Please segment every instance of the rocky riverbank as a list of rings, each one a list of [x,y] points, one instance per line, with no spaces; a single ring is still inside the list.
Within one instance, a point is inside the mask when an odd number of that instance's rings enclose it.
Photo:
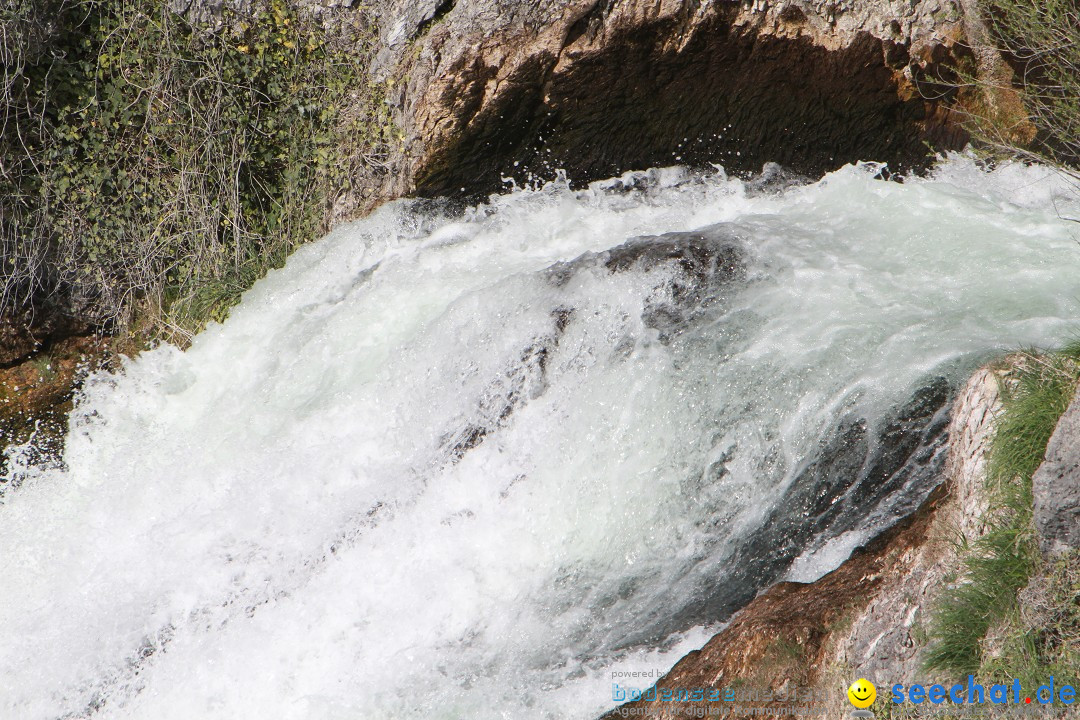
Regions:
[[[652,165],[721,163],[730,171],[759,171],[764,162],[775,162],[812,176],[861,158],[887,161],[896,170],[923,166],[928,145],[938,150],[960,147],[967,141],[956,114],[955,66],[969,58],[969,9],[958,3],[934,0],[920,2],[785,0],[781,2],[658,2],[586,0],[506,4],[390,3],[384,13],[379,72],[395,81],[388,98],[404,138],[396,168],[382,194],[448,195],[499,190],[508,178],[550,177],[557,167],[579,182]]]
[[[944,592],[963,581],[964,556],[986,531],[992,502],[986,485],[988,455],[1003,408],[1000,388],[1011,381],[1009,368],[1022,360],[1014,359],[1002,367],[982,369],[971,378],[956,400],[949,430],[949,458],[942,484],[915,513],[856,551],[836,569],[811,584],[780,582],[759,595],[701,649],[687,655],[656,683],[657,698],[629,703],[605,715],[605,719],[631,715],[661,718],[684,717],[695,712],[718,713],[704,716],[731,718],[754,717],[768,707],[777,713],[798,704],[799,692],[828,717],[842,718],[851,709],[843,692],[852,681],[863,676],[878,685],[879,708],[889,702],[884,690],[895,684],[951,684],[964,678],[926,667],[933,614]],[[1055,643],[1075,646],[1077,558],[1075,537],[1080,520],[1074,499],[1080,472],[1074,440],[1080,427],[1080,402],[1076,398],[1058,424],[1035,480],[1035,524],[1046,556],[1019,595],[1018,606],[1019,629],[1035,638],[1043,630],[1058,633]],[[663,699],[663,689],[676,693],[695,688],[754,688],[758,694],[740,707],[728,699],[675,702]],[[997,625],[983,638],[984,666],[992,666],[1009,629]],[[1050,674],[1077,671],[1067,666],[1039,668]],[[1046,709],[1047,717],[1068,717],[1066,709]]]
[[[928,609],[958,566],[957,536],[978,537],[985,501],[982,486],[993,419],[1001,407],[997,377],[986,368],[974,375],[956,400],[949,430],[949,458],[943,484],[925,501],[918,511],[852,554],[841,566],[811,584],[780,582],[758,596],[704,646],[681,660],[656,684],[657,688],[751,687],[770,691],[780,699],[747,704],[778,709],[791,705],[790,694],[794,687],[828,699],[829,717],[842,715],[847,703],[842,691],[859,676],[881,685],[928,679],[919,662],[925,640]],[[676,703],[659,700],[631,704],[654,718],[684,717],[688,706],[722,713],[720,717],[745,717],[750,715],[734,712],[731,701]],[[620,717],[613,711],[604,718]]]

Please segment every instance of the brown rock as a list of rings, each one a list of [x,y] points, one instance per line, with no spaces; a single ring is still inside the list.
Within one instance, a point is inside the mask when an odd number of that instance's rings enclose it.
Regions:
[[[954,2],[810,1],[700,3],[687,0],[537,0],[511,3],[406,3],[402,0],[384,10],[383,49],[378,58],[382,76],[396,79],[393,99],[405,138],[400,164],[383,193],[434,195],[499,190],[504,176],[550,178],[558,167],[578,182],[652,165],[721,163],[731,171],[758,170],[769,160],[813,176],[860,158],[891,162],[894,170],[925,163],[927,140],[940,149],[957,148],[967,140],[948,108],[954,96],[942,82],[956,53],[964,53],[964,9]]]
[[[51,344],[48,349],[22,361],[0,370],[0,452],[0,479],[9,474],[9,446],[27,444],[30,453],[22,459],[36,465],[57,463],[62,452],[73,395],[87,373],[106,364],[111,354],[109,342],[98,336],[66,337]],[[5,483],[0,480],[0,496],[7,489]]]
[[[950,427],[950,452],[946,480],[914,514],[857,551],[837,569],[813,583],[779,583],[758,596],[700,650],[684,656],[656,686],[674,689],[754,687],[790,695],[793,688],[810,691],[813,697],[826,697],[831,717],[840,717],[848,707],[843,691],[855,678],[866,677],[877,685],[880,696],[890,684],[930,679],[920,668],[921,629],[927,607],[946,585],[947,576],[958,566],[955,544],[959,532],[972,538],[982,532],[977,519],[986,508],[981,488],[993,418],[1000,408],[997,377],[986,368],[975,374],[957,399]],[[687,706],[710,709],[725,718],[748,717],[731,702],[665,702],[658,699],[621,706],[647,709],[654,718],[686,717]],[[744,703],[761,707],[793,704],[775,700]],[[604,718],[620,717],[613,711]]]

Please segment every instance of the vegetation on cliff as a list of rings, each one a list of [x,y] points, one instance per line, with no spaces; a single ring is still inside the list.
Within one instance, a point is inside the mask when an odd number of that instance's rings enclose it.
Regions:
[[[126,326],[137,313],[174,337],[196,330],[208,319],[220,319],[244,289],[269,268],[280,265],[292,248],[325,230],[334,200],[364,173],[377,172],[392,132],[378,89],[367,76],[364,63],[374,35],[362,12],[342,10],[349,19],[324,27],[329,11],[319,17],[299,13],[280,0],[259,0],[197,24],[176,13],[167,0],[108,2],[101,0],[17,0],[1,10],[0,56],[5,67],[0,92],[0,259],[3,265],[0,313],[59,300],[64,310],[100,325]]]
[[[960,676],[970,674],[989,679],[1019,678],[1026,683],[1041,684],[1051,675],[1074,677],[1080,665],[1080,563],[1069,555],[1048,562],[1040,555],[1033,524],[1032,477],[1042,462],[1046,448],[1061,415],[1066,411],[1080,382],[1080,341],[1053,353],[1026,352],[1016,365],[1002,373],[1002,409],[990,450],[985,484],[989,503],[984,534],[969,545],[963,537],[963,564],[958,583],[944,592],[935,609],[926,661],[929,667]]]
[[[991,49],[1006,58],[1011,72],[968,74],[967,82],[983,91],[984,102],[969,103],[970,125],[974,138],[983,146],[1007,155],[1053,164],[1066,169],[1080,166],[1080,10],[1072,0],[983,0],[982,7]],[[1021,90],[1022,107],[1011,107],[1004,100],[1016,87]]]

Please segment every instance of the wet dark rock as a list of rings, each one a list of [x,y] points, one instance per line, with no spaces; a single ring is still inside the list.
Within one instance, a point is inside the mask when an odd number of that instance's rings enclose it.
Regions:
[[[733,233],[724,226],[715,226],[697,231],[668,233],[658,236],[650,236],[632,239],[615,248],[601,253],[597,256],[605,267],[613,273],[635,270],[640,272],[649,271],[666,264],[675,265],[695,286],[713,282],[733,280],[743,274],[745,251],[743,245]]]
[[[654,641],[697,624],[723,622],[761,591],[781,579],[797,556],[853,529],[881,533],[914,511],[942,481],[947,454],[948,427],[954,392],[944,378],[931,379],[877,425],[872,426],[864,417],[850,416],[841,419],[790,484],[787,494],[775,502],[756,530],[752,531],[721,567],[711,567],[705,572],[695,597],[681,609],[665,608],[633,643]]]
[[[64,436],[68,427],[68,413],[71,409],[74,394],[88,373],[107,366],[111,354],[105,340],[92,337],[73,337],[55,341],[44,351],[39,352],[27,360],[0,369],[0,498],[19,480],[11,475],[11,453],[18,445],[24,448],[19,462],[24,466],[55,466],[61,462]]]
[[[759,195],[777,195],[792,187],[808,184],[812,181],[809,177],[789,170],[774,162],[769,162],[764,165],[760,174],[751,178],[746,184],[746,194],[751,197]]]
[[[569,262],[558,263],[544,272],[546,279],[557,287],[563,287],[579,272],[594,270],[615,274],[634,272],[642,275],[646,284],[650,273],[657,273],[657,281],[649,290],[642,316],[645,326],[659,331],[659,341],[669,342],[723,297],[721,288],[745,277],[748,254],[746,245],[729,226],[718,225],[691,232],[678,232],[634,238],[612,249],[597,253],[587,253]],[[549,359],[572,321],[575,309],[561,305],[550,310],[552,330],[534,338],[522,350],[519,357],[502,374],[492,379],[487,390],[477,402],[476,412],[458,428],[444,436],[440,444],[450,462],[457,462],[469,451],[479,446],[488,435],[507,424],[514,412],[529,400],[539,396],[546,389]],[[628,353],[632,345],[620,348]]]
[[[547,271],[549,280],[558,286],[564,285],[574,274],[588,268],[601,267],[614,274],[634,271],[641,274],[658,273],[658,280],[646,302],[643,317],[646,326],[660,331],[660,342],[667,342],[703,312],[723,299],[722,288],[745,278],[749,256],[748,246],[731,226],[717,225],[699,230],[633,238],[612,249],[598,253],[587,253],[572,261],[555,265]]]
[[[552,330],[536,338],[522,350],[519,359],[500,376],[492,379],[488,389],[478,401],[475,415],[461,428],[443,438],[441,445],[444,449],[450,462],[457,462],[469,451],[479,446],[489,434],[506,425],[515,411],[526,402],[539,396],[547,387],[548,357],[556,348],[570,321],[572,310],[559,307],[551,312]]]
[[[664,266],[673,271],[654,290],[642,315],[645,325],[659,331],[660,342],[667,342],[685,328],[691,320],[722,299],[720,289],[731,282],[744,279],[746,274],[747,251],[743,242],[723,225],[694,232],[669,233],[653,238],[638,238],[602,254],[600,259],[604,267],[614,273],[629,271],[648,272]]]

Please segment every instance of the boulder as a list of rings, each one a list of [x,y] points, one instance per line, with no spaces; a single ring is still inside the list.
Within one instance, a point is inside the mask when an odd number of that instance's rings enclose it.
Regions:
[[[1080,548],[1080,391],[1060,419],[1047,447],[1044,461],[1033,477],[1034,511],[1034,521],[1040,547],[1044,553],[1057,554],[1071,548]]]

